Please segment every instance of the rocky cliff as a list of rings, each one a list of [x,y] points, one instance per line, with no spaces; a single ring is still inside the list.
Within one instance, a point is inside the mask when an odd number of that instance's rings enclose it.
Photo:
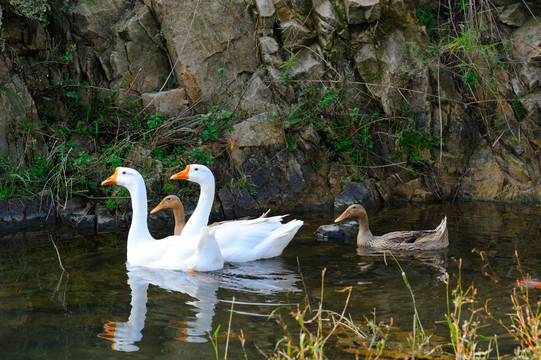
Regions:
[[[535,1],[501,0],[465,5],[415,0],[267,0],[218,2],[198,0],[146,0],[122,1],[82,0],[63,10],[51,8],[45,22],[22,16],[12,6],[2,5],[2,24],[5,49],[0,55],[0,153],[4,158],[31,159],[38,154],[49,154],[61,133],[67,141],[64,152],[99,157],[108,143],[122,137],[121,124],[129,121],[115,113],[81,126],[91,116],[88,104],[95,104],[105,91],[116,108],[129,103],[134,114],[160,114],[160,120],[171,125],[151,144],[141,141],[118,158],[126,165],[143,168],[162,185],[170,168],[152,158],[153,148],[177,144],[211,154],[219,186],[216,212],[231,218],[264,209],[294,210],[331,208],[344,191],[360,201],[456,199],[496,200],[541,204],[540,123],[541,86],[541,6]],[[77,131],[66,135],[69,119],[78,116]],[[155,198],[168,191],[151,181],[150,187]],[[206,131],[203,135],[193,141],[193,133]],[[86,95],[74,92],[84,87]]]

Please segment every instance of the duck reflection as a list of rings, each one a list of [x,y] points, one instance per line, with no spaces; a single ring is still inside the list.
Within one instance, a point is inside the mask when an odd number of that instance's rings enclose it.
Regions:
[[[294,285],[299,279],[297,273],[283,267],[280,259],[263,260],[226,266],[222,271],[206,273],[191,273],[126,265],[129,285],[131,289],[131,310],[127,322],[113,321],[107,321],[104,325],[104,332],[97,336],[111,341],[113,350],[129,352],[140,350],[136,344],[142,340],[142,334],[145,324],[148,298],[147,291],[150,284],[169,291],[185,293],[194,299],[185,303],[195,312],[194,319],[177,321],[171,327],[179,330],[182,335],[174,338],[186,342],[206,342],[208,332],[212,330],[212,320],[215,313],[215,307],[219,300],[217,294],[219,288],[231,290],[241,293],[256,293],[264,295],[282,292],[295,292],[300,290]]]
[[[404,251],[395,253],[390,251],[386,251],[364,247],[357,247],[357,254],[366,258],[379,256],[392,258],[394,255],[400,262],[400,259],[407,258],[413,258],[422,263],[436,270],[435,277],[440,281],[445,281],[447,276],[448,260],[448,250],[447,248],[428,251],[414,251],[404,252]],[[369,268],[366,263],[362,263],[361,267]]]

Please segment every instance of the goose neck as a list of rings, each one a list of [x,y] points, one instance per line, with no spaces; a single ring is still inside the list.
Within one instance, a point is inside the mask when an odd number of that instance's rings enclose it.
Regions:
[[[153,239],[148,229],[147,220],[147,198],[146,189],[143,181],[141,180],[130,186],[127,187],[131,197],[132,213],[132,219],[128,237],[128,253],[130,249],[130,245],[136,245],[137,243],[146,242]]]
[[[202,227],[208,225],[210,213],[212,209],[212,205],[214,200],[214,193],[215,191],[214,180],[206,182],[200,184],[201,191],[197,205],[193,213],[188,221],[185,226],[182,232],[182,236],[191,236],[199,233]]]

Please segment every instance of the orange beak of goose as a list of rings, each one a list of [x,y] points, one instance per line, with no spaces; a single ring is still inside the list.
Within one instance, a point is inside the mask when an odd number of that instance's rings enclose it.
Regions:
[[[109,177],[101,183],[102,186],[107,185],[115,185],[116,183],[116,179],[118,170],[118,166],[115,170],[114,174]]]
[[[340,222],[344,220],[349,218],[350,216],[349,212],[347,210],[343,212],[339,217],[334,220],[334,223]]]
[[[190,165],[187,165],[185,169],[182,171],[171,176],[170,179],[184,180],[188,180],[189,179],[188,172],[189,174]]]
[[[153,214],[157,212],[165,209],[165,207],[163,205],[163,199],[155,208],[150,211],[150,214]]]

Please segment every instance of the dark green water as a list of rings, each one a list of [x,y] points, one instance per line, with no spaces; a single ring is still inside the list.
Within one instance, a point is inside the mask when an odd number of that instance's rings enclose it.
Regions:
[[[207,274],[189,274],[140,268],[128,269],[125,264],[125,234],[77,235],[68,230],[56,229],[0,234],[0,359],[38,359],[125,358],[129,350],[132,358],[213,359],[215,352],[208,335],[220,325],[219,347],[223,357],[231,308],[233,308],[231,331],[236,335],[242,331],[245,338],[244,350],[237,336],[229,340],[228,359],[243,358],[245,350],[249,359],[264,358],[257,350],[270,351],[282,336],[282,327],[268,316],[282,305],[299,303],[303,308],[306,296],[315,308],[320,300],[322,270],[326,267],[324,308],[341,312],[345,301],[344,287],[353,286],[353,293],[346,311],[361,324],[375,312],[377,320],[387,322],[392,316],[395,328],[411,332],[413,311],[411,296],[394,261],[380,254],[358,253],[355,244],[318,242],[313,233],[319,225],[332,222],[334,214],[296,214],[305,224],[281,257],[237,265],[228,265],[223,271]],[[418,311],[425,329],[446,341],[449,331],[443,322],[446,309],[446,288],[441,279],[446,271],[453,275],[458,274],[455,259],[462,259],[463,285],[476,284],[480,306],[488,298],[495,314],[505,319],[511,308],[510,295],[519,276],[514,251],[519,254],[523,271],[535,278],[541,277],[541,208],[483,203],[460,203],[451,205],[400,205],[369,213],[372,232],[377,235],[389,231],[436,227],[445,214],[448,218],[450,247],[447,251],[434,257],[399,256],[399,260],[413,289]],[[485,252],[497,283],[483,274],[484,262],[478,252]],[[481,333],[488,335],[505,333],[496,325],[482,329]],[[499,339],[503,353],[514,346],[508,336]],[[331,349],[332,358],[353,357],[337,349]],[[61,270],[53,241],[57,246],[65,271]],[[533,289],[529,297],[535,303],[539,298],[539,293]],[[286,309],[281,311],[283,319],[291,321]]]

